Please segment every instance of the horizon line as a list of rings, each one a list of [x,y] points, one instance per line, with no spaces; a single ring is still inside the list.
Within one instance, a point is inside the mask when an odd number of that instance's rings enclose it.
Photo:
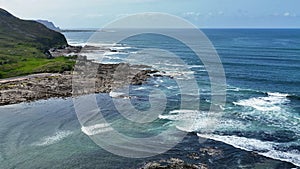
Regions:
[[[197,27],[197,29],[300,29],[300,27]],[[92,31],[92,30],[94,31],[104,29],[102,28],[77,28],[73,27],[75,28],[60,28],[61,31],[75,30]],[[173,29],[171,28],[156,28],[159,29]],[[177,29],[190,29],[188,28],[174,28]],[[194,28],[189,28],[192,29]],[[149,29],[151,29],[150,27]]]

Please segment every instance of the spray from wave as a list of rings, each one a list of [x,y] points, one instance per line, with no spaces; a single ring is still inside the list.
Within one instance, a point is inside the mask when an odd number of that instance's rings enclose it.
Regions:
[[[51,145],[57,143],[62,140],[66,138],[72,134],[74,133],[71,131],[57,131],[54,135],[48,136],[47,136],[43,138],[39,141],[33,144],[35,146],[46,146]]]

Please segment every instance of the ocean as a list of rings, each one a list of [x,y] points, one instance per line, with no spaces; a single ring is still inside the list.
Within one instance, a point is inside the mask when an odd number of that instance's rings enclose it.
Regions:
[[[117,107],[128,104],[128,98],[117,97],[126,93],[123,88],[108,94],[96,94],[97,103],[103,110],[104,116],[111,125],[119,132],[131,137],[147,138],[174,127],[188,135],[172,149],[158,156],[136,159],[121,157],[108,152],[95,144],[88,136],[97,135],[102,128],[96,125],[83,127],[79,124],[71,98],[63,99],[52,99],[0,107],[0,168],[63,168],[85,168],[89,167],[98,168],[132,168],[142,164],[146,161],[181,156],[183,152],[197,152],[202,145],[208,145],[225,149],[223,157],[212,161],[204,158],[202,162],[209,162],[215,168],[254,168],[259,163],[263,163],[263,168],[275,168],[281,166],[288,168],[294,165],[300,167],[300,30],[296,29],[204,29],[203,31],[213,45],[219,56],[225,73],[226,81],[226,103],[218,107],[223,111],[218,116],[212,130],[206,130],[205,121],[210,120],[207,113],[211,105],[215,104],[212,100],[211,79],[207,71],[207,65],[203,64],[191,49],[181,42],[165,36],[148,33],[129,37],[117,43],[102,42],[100,37],[94,44],[111,48],[111,52],[104,52],[101,59],[95,51],[87,54],[89,58],[102,63],[113,63],[128,62],[132,64],[138,64],[149,65],[163,72],[165,76],[154,76],[149,78],[145,84],[129,86],[130,103],[138,110],[144,110],[151,109],[149,96],[154,88],[163,92],[166,97],[166,102],[157,95],[152,96],[160,103],[164,103],[166,107],[150,125],[144,125],[132,123],[119,115]],[[89,41],[94,32],[77,32],[64,32],[70,45],[82,45]],[[256,161],[249,157],[251,152],[270,160]],[[188,89],[183,94],[179,81]],[[196,80],[196,90],[192,84]],[[185,107],[181,107],[181,102],[185,102]],[[205,138],[206,143],[198,140]],[[294,164],[281,163],[280,161],[288,162]],[[180,59],[174,59],[175,55]]]

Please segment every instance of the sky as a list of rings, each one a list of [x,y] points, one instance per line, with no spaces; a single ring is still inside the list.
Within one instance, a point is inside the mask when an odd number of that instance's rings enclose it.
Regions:
[[[7,10],[16,16],[23,19],[45,19],[53,22],[58,26],[65,29],[76,28],[100,28],[110,22],[122,17],[132,14],[147,12],[163,12],[181,17],[189,21],[198,27],[203,28],[300,28],[300,0],[0,0],[0,7]]]

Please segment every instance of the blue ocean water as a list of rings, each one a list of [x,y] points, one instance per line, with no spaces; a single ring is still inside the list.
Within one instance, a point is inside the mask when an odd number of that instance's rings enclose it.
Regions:
[[[213,133],[206,135],[199,119],[199,125],[187,126],[181,125],[182,129],[184,130],[198,132],[199,136],[221,141],[239,148],[251,151],[255,151],[262,155],[276,159],[284,160],[299,165],[300,158],[299,154],[300,114],[300,30],[294,29],[207,29],[203,31],[212,43],[218,53],[225,70],[227,85],[226,105],[221,119],[218,119],[218,123]],[[150,64],[156,68],[167,72],[176,78],[183,78],[186,80],[195,77],[198,83],[201,97],[199,101],[200,105],[200,110],[207,110],[210,104],[210,82],[204,65],[190,48],[187,47],[184,43],[163,35],[152,34],[151,33],[128,37],[114,45],[119,53],[108,53],[100,62],[124,62],[146,64]],[[174,103],[170,103],[169,112],[162,115],[161,118],[173,121],[178,125],[178,121],[183,122],[194,120],[189,118],[203,117],[203,112],[196,112],[197,116],[189,111],[175,106],[180,92],[177,87],[181,87],[173,81],[167,78],[159,78],[148,84],[150,86],[160,86],[165,92]],[[184,61],[188,66],[188,71],[181,69],[180,63],[176,63],[172,60],[174,56],[167,53],[151,51],[151,55],[158,55],[158,57],[150,56],[145,50],[154,48],[171,52]],[[188,31],[181,30],[177,33],[187,34]],[[146,87],[140,95],[147,95]],[[125,59],[133,55],[138,55],[129,60]],[[191,92],[189,96],[192,100],[195,98]],[[190,36],[190,40],[193,41],[193,36]],[[191,110],[194,105],[190,105]],[[165,85],[168,88],[164,90]],[[132,95],[138,94],[133,92]]]
[[[294,29],[206,29],[202,30],[213,44],[222,62],[226,77],[226,106],[219,107],[224,111],[211,132],[206,132],[203,121],[208,120],[206,113],[212,103],[210,80],[205,66],[194,53],[184,43],[162,35],[148,34],[133,36],[116,43],[102,42],[100,37],[96,45],[105,46],[115,51],[102,53],[103,58],[99,59],[96,53],[91,52],[87,55],[96,62],[111,63],[128,62],[132,64],[149,64],[171,76],[155,77],[148,79],[147,83],[140,86],[130,86],[131,103],[138,109],[145,110],[149,108],[149,94],[152,89],[161,89],[167,97],[166,109],[152,125],[142,126],[131,123],[121,117],[112,102],[112,98],[119,99],[122,105],[122,98],[114,97],[123,94],[123,89],[109,94],[101,94],[97,95],[98,104],[104,108],[107,120],[119,131],[131,137],[146,137],[157,134],[169,127],[176,127],[189,133],[196,133],[199,137],[215,140],[240,149],[257,153],[263,156],[283,161],[290,162],[300,167],[300,30]],[[140,163],[145,160],[131,160],[113,155],[96,146],[86,135],[94,135],[95,127],[81,129],[76,117],[71,99],[51,99],[47,101],[41,101],[0,107],[0,114],[1,124],[0,133],[1,137],[0,158],[2,168],[38,168],[47,168],[64,165],[68,167],[82,168],[86,167],[113,168],[128,168],[132,165]],[[175,81],[179,79],[184,80],[188,85],[195,78],[199,93],[187,93],[187,102],[189,109],[179,107],[182,95],[179,84]],[[168,157],[180,154],[181,150],[193,151],[200,143],[195,137],[187,138],[184,145],[180,144],[173,150],[155,158]],[[64,32],[70,45],[81,45],[87,43],[94,32]],[[246,155],[238,151],[230,150],[230,154],[225,155],[223,161],[228,163],[237,158],[242,159]],[[158,49],[171,52],[178,57],[181,61],[174,60],[173,55],[167,52],[157,51],[151,49]],[[187,66],[182,68],[182,60]],[[239,164],[229,164],[235,167]],[[268,164],[271,169],[272,164]],[[223,163],[219,161],[215,163]]]

